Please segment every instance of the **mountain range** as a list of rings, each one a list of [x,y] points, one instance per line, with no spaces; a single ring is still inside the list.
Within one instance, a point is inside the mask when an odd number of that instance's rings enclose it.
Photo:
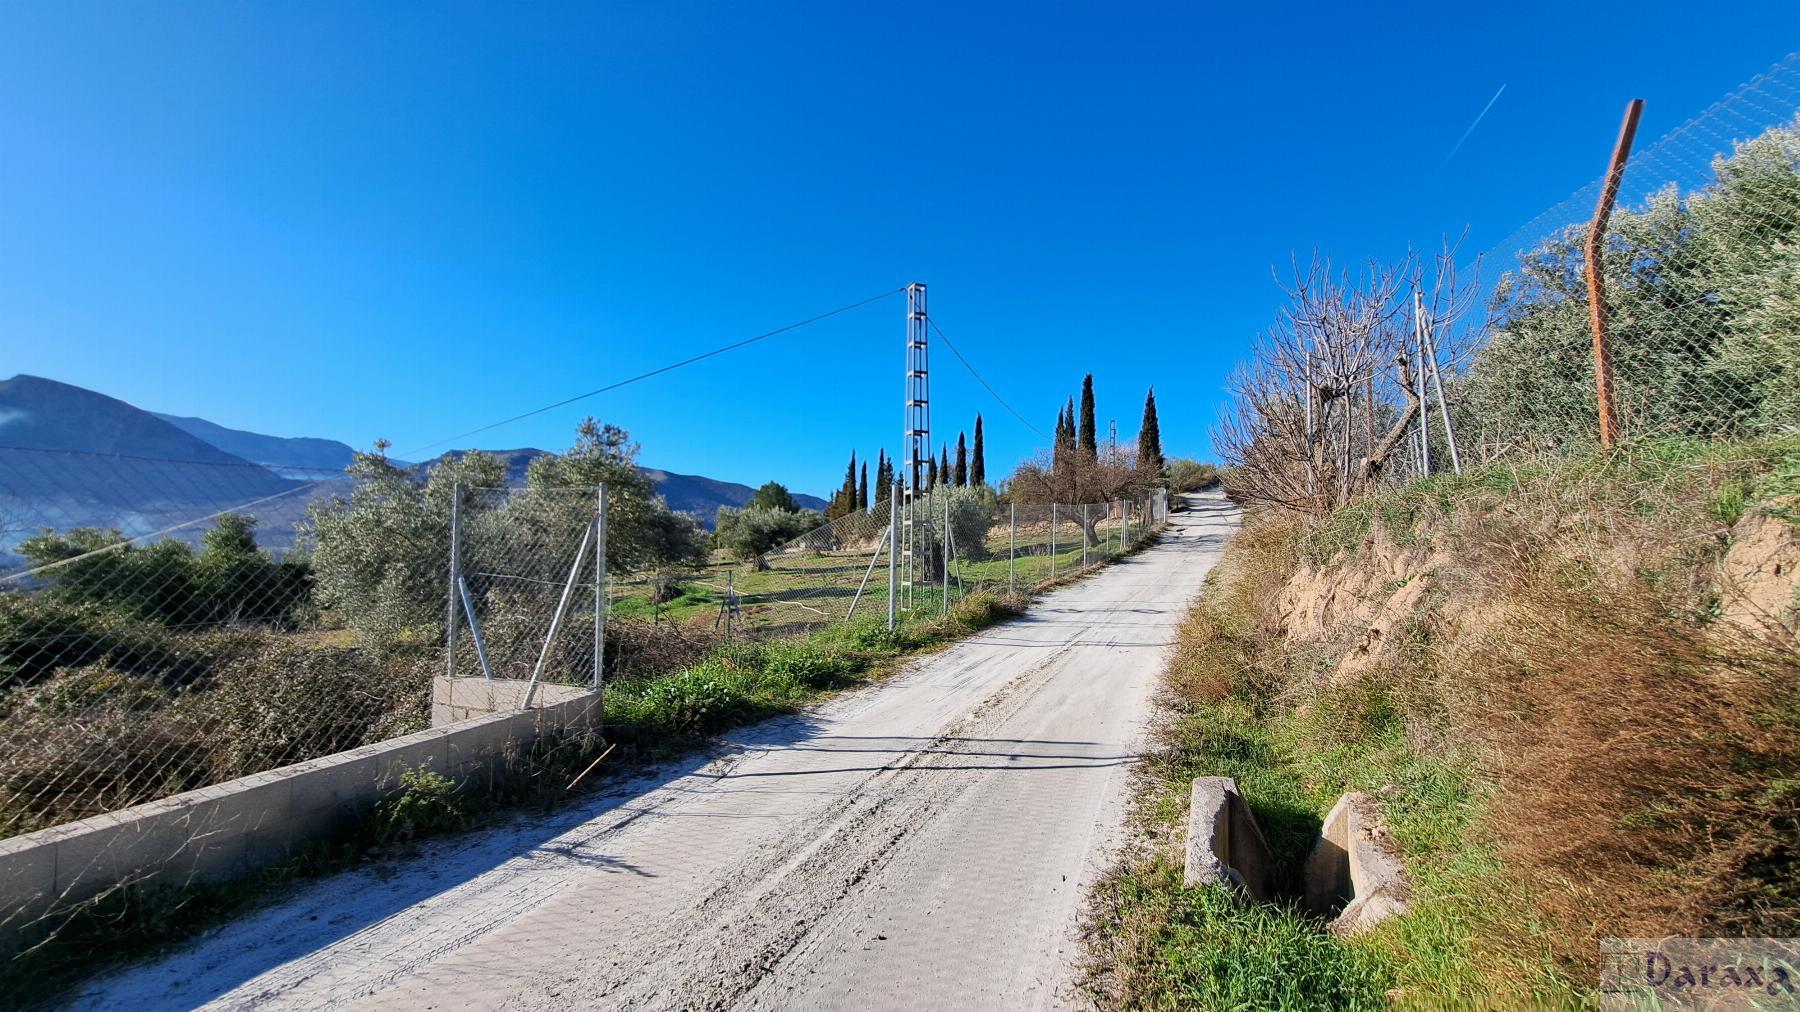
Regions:
[[[61,530],[84,525],[117,528],[130,535],[149,534],[225,511],[241,509],[258,517],[259,539],[270,548],[287,547],[309,501],[343,491],[353,448],[339,441],[310,437],[282,437],[230,428],[202,418],[152,412],[98,392],[41,377],[19,375],[0,382],[0,554],[45,526]],[[690,513],[710,527],[719,505],[742,506],[755,494],[748,485],[642,467],[673,509]],[[509,482],[522,482],[527,464],[545,452],[534,447],[491,451],[507,462]],[[824,500],[796,494],[803,507],[824,508]],[[207,524],[182,529],[192,536]]]

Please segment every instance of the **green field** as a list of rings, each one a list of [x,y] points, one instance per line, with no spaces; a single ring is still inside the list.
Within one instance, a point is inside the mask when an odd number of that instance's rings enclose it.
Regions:
[[[682,624],[724,625],[723,606],[728,590],[738,597],[739,614],[731,619],[735,627],[768,632],[800,631],[845,620],[865,576],[868,582],[856,607],[857,614],[885,612],[890,554],[883,545],[872,569],[876,540],[831,550],[770,552],[763,571],[718,551],[704,568],[676,579],[674,596],[660,603],[652,603],[653,581],[646,577],[615,581],[609,588],[608,615]],[[1084,548],[1080,522],[1020,521],[1014,529],[1004,516],[990,524],[979,554],[953,551],[948,573],[948,601],[952,603],[979,589],[1028,592],[1121,554],[1122,534],[1117,516],[1096,524],[1094,543]],[[918,581],[908,596],[901,574],[900,608],[928,614],[940,613],[947,602],[944,577]],[[1141,533],[1134,519],[1133,540]]]

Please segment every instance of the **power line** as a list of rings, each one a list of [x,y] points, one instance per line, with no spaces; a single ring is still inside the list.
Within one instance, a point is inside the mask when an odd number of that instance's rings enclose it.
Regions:
[[[931,326],[963,366],[988,392],[998,402],[1025,426],[1042,438],[1047,439],[1052,438],[1031,423],[1004,399],[994,389],[974,368],[937,324],[935,320],[929,320]]]
[[[903,286],[813,316],[563,400],[420,447],[404,455],[410,457],[427,450],[481,433],[692,364],[864,306],[904,291]],[[343,479],[337,476],[298,484],[288,489],[124,540],[105,547],[38,567],[0,576],[0,582],[11,582],[71,564],[87,558],[140,543],[244,509],[288,497]],[[123,457],[127,455],[98,454]]]
[[[899,293],[906,289],[902,286],[817,315],[688,358],[635,376],[441,440],[406,452],[403,456],[415,456],[425,451],[525,419],[695,363],[861,307]]]
[[[123,460],[180,465],[265,471],[282,480],[300,480],[284,477],[278,472],[285,471],[317,472],[337,469],[321,466],[266,464],[243,459],[232,461],[213,461],[160,457],[99,451],[57,448],[0,445],[0,451],[94,457],[112,460]],[[331,480],[337,480],[338,476],[334,475]]]

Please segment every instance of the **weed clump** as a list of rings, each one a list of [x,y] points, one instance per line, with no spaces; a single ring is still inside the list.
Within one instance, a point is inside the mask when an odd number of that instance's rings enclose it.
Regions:
[[[367,829],[377,843],[385,845],[461,828],[469,817],[468,802],[457,793],[457,784],[447,776],[421,767],[404,769],[401,774],[401,790],[377,804]]]
[[[747,701],[741,692],[706,668],[699,668],[647,683],[636,696],[633,715],[638,725],[681,736],[711,733],[736,723]]]

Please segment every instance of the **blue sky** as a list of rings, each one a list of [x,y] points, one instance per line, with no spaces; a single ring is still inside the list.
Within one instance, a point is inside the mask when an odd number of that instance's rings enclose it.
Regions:
[[[1626,99],[1647,98],[1644,138],[1656,138],[1797,47],[1800,12],[1793,4],[1232,5],[668,4],[4,4],[0,24],[0,376],[25,371],[85,385],[151,408],[275,434],[327,436],[362,446],[383,435],[404,451],[906,283],[927,281],[934,318],[1003,395],[1045,431],[1085,370],[1095,372],[1101,417],[1134,434],[1146,386],[1156,384],[1167,451],[1205,456],[1225,374],[1279,303],[1269,268],[1316,246],[1345,259],[1394,254],[1470,226],[1472,247],[1489,245],[1599,174]],[[723,357],[482,435],[479,445],[561,447],[587,412],[629,427],[652,466],[823,493],[838,481],[847,452],[899,444],[904,304],[900,296]],[[993,472],[1040,446],[940,348],[934,358],[934,428],[949,439],[984,412]],[[1507,91],[1446,167],[1433,171],[1501,84]]]

